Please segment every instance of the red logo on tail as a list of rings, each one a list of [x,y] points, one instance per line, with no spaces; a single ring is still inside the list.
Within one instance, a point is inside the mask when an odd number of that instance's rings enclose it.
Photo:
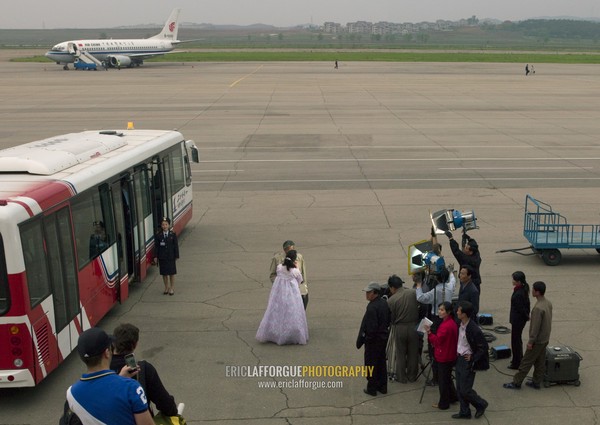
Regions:
[[[173,32],[175,28],[175,22],[171,22],[169,25],[169,28],[170,32]]]

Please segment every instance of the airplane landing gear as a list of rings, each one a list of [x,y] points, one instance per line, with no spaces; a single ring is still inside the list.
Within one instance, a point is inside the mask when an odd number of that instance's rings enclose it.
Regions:
[[[63,70],[69,70],[68,66],[66,63],[63,67]]]

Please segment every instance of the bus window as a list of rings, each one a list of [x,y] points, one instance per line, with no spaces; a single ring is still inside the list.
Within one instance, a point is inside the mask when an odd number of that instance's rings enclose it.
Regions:
[[[108,184],[104,184],[99,187],[99,192],[100,196],[101,206],[104,228],[105,234],[106,232],[105,239],[106,246],[103,250],[111,244],[109,243],[116,241],[116,232],[113,213],[111,196],[110,189]]]
[[[173,177],[171,183],[171,191],[172,195],[177,193],[183,188],[185,184],[184,161],[183,162],[182,145],[177,145],[175,149],[170,152],[170,156],[172,168]]]
[[[50,284],[47,266],[42,224],[40,219],[34,219],[20,226],[20,234],[23,251],[31,309],[50,295]]]
[[[143,222],[143,219],[151,214],[152,206],[151,208],[150,187],[145,169],[141,169],[134,174],[134,181],[136,193],[136,205],[138,209],[138,213],[142,215],[138,217],[138,221]]]
[[[72,241],[70,215],[67,207],[60,210],[44,218],[44,225],[47,248],[47,255],[51,279],[55,318],[55,328],[57,332],[63,329],[78,312],[79,308],[79,301],[77,285],[77,276],[75,272],[75,265]]]
[[[5,252],[2,235],[0,233],[0,316],[4,315],[10,309],[10,304],[7,268],[5,258]]]
[[[161,170],[158,161],[152,161],[150,173],[152,174],[152,199],[154,223],[154,232],[160,231],[160,221],[165,214],[163,212],[163,198],[162,183]]]
[[[192,182],[192,178],[191,167],[188,154],[186,152],[186,155],[184,157],[185,164],[186,180],[186,186],[190,186]]]
[[[147,177],[145,166],[144,167],[137,169],[133,175],[134,192],[136,208],[135,207],[136,215],[135,219],[137,231],[137,244],[136,249],[139,253],[138,260],[141,262],[146,253],[146,241],[152,239],[154,234],[151,224],[149,229],[146,229],[145,220],[146,217],[151,215],[151,210],[150,187]]]
[[[111,244],[111,234],[108,230],[113,230],[112,219],[109,206],[105,208],[107,212],[106,219],[103,213],[100,191],[96,189],[92,189],[81,194],[72,204],[72,209],[78,264],[80,269],[84,266],[92,259],[101,254]],[[108,229],[107,224],[111,225]]]
[[[171,182],[172,181],[171,166],[171,162],[168,156],[163,159],[162,165],[163,167],[163,171],[165,194],[165,199],[163,200],[166,204],[165,212],[166,210],[166,216],[171,219],[171,222],[174,223],[172,199],[174,193],[172,190],[173,186]]]

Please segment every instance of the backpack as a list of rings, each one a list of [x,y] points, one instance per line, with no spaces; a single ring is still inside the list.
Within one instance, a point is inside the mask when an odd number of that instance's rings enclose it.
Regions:
[[[69,406],[68,401],[65,401],[63,414],[59,420],[59,425],[83,425],[79,417],[71,410]]]

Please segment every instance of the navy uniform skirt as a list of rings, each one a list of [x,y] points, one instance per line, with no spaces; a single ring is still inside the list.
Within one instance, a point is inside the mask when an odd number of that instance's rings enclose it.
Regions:
[[[159,269],[160,275],[168,275],[166,276],[178,274],[177,273],[176,268],[176,260],[174,259],[172,260],[159,260]]]

